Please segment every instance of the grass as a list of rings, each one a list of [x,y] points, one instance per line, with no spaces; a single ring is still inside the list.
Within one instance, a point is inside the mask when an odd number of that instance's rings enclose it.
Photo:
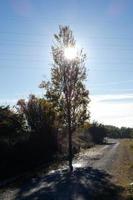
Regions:
[[[114,166],[113,173],[116,179],[117,184],[118,184],[124,188],[123,199],[129,200],[133,200],[133,183],[132,185],[133,179],[133,139],[124,139],[123,141],[122,139],[119,147],[119,151],[117,157],[118,159],[115,161]]]

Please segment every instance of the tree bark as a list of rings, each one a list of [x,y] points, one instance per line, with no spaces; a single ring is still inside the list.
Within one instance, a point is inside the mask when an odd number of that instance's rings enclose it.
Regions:
[[[68,107],[68,137],[69,151],[69,156],[68,154],[69,162],[69,169],[71,173],[73,170],[72,161],[73,157],[72,148],[72,134],[71,121],[71,117],[70,104]]]

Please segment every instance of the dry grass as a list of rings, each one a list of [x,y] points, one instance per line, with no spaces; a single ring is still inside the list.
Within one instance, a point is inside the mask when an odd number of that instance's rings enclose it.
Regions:
[[[125,140],[121,140],[119,148],[116,154],[116,160],[113,164],[113,166],[111,172],[113,175],[115,183],[116,183],[121,186],[125,189],[123,194],[123,198],[129,200],[133,199],[133,185],[130,183],[133,183],[133,139],[123,139]]]

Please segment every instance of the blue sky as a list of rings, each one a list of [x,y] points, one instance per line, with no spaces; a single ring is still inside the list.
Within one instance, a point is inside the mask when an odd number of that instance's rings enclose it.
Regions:
[[[37,95],[42,95],[43,92],[38,88],[39,83],[44,79],[48,80],[50,76],[50,70],[52,62],[51,51],[50,47],[51,47],[53,39],[53,34],[58,32],[58,25],[69,25],[73,31],[78,44],[87,53],[87,60],[86,64],[88,76],[86,84],[87,87],[90,91],[91,102],[90,107],[92,120],[94,119],[106,124],[112,124],[120,126],[133,126],[133,54],[133,26],[132,22],[133,16],[133,0],[78,0],[37,0],[6,0],[0,2],[0,86],[0,104],[15,103],[18,98],[27,98],[30,93],[33,93]]]

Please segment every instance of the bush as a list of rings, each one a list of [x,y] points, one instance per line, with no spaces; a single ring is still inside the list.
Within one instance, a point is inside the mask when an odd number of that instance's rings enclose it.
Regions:
[[[105,137],[107,136],[107,132],[104,126],[105,125],[99,124],[96,122],[95,122],[91,124],[90,127],[85,130],[86,134],[87,132],[89,136],[91,141],[95,144],[101,144],[105,142]]]

